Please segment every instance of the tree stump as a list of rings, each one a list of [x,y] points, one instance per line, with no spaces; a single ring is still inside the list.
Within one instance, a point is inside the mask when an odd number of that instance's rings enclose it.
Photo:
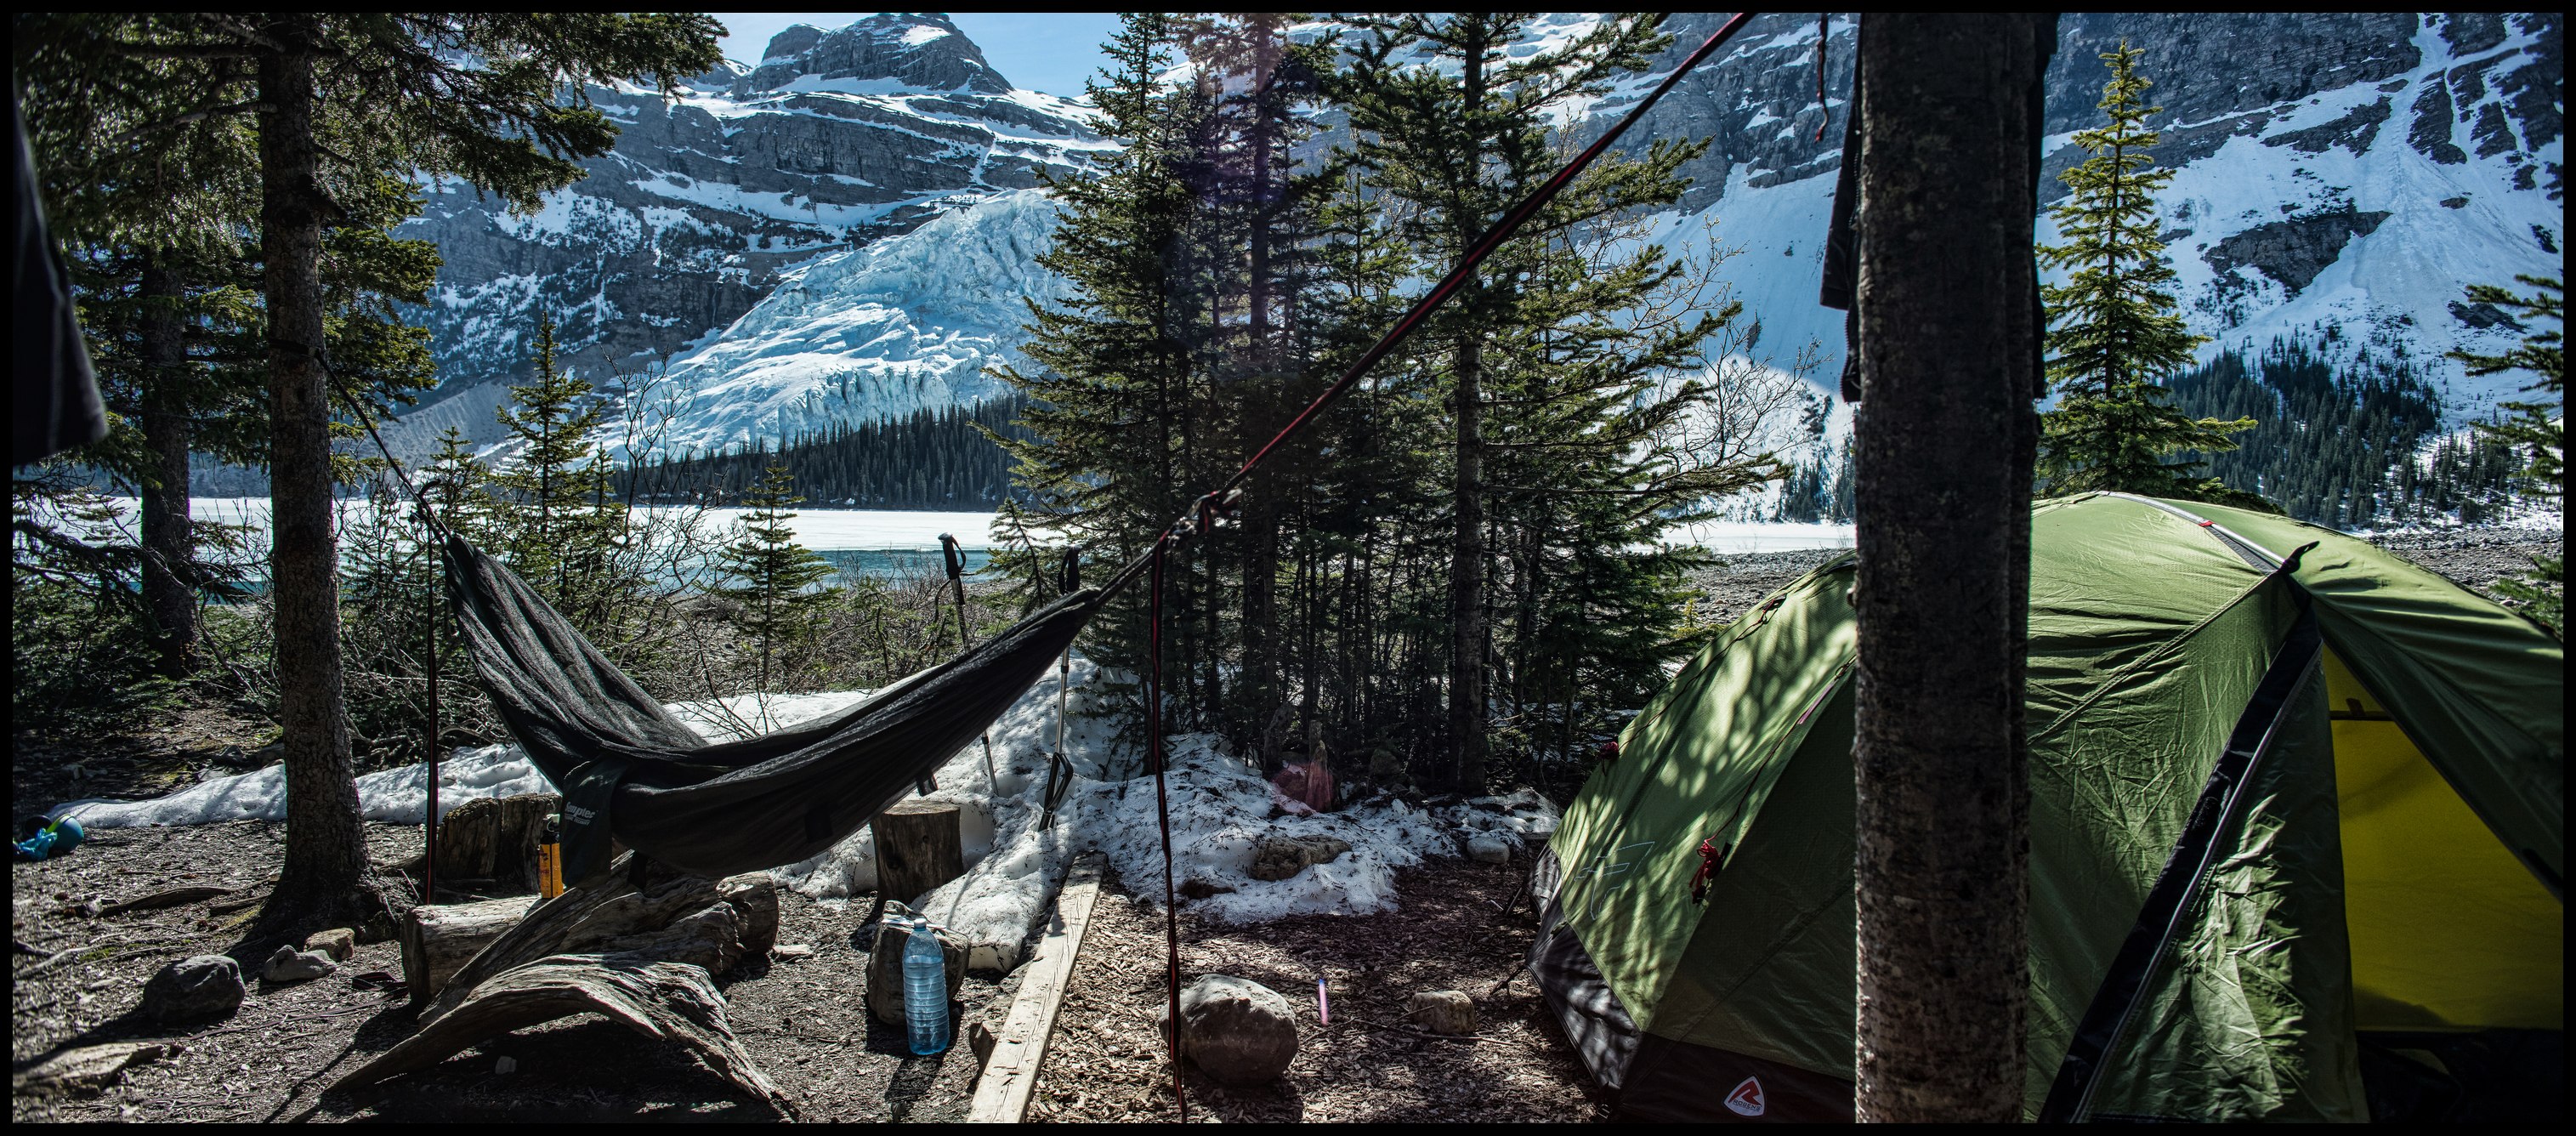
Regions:
[[[964,874],[959,806],[951,803],[916,799],[899,803],[880,812],[872,821],[880,895],[889,900],[910,904],[922,895]]]
[[[508,898],[467,904],[415,906],[402,921],[398,931],[406,989],[417,999],[424,999],[445,986],[450,978],[477,954],[525,916],[534,903],[528,898]]]
[[[515,892],[538,890],[538,845],[546,817],[560,810],[561,798],[555,794],[526,794],[505,798],[479,798],[462,803],[442,817],[439,830],[437,877],[447,884],[488,879],[496,890]]]

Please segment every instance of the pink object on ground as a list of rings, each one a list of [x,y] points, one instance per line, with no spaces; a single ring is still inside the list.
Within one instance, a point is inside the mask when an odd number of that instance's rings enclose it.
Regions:
[[[1329,768],[1315,765],[1289,764],[1272,778],[1273,785],[1286,797],[1317,811],[1328,811],[1335,803],[1335,780]]]

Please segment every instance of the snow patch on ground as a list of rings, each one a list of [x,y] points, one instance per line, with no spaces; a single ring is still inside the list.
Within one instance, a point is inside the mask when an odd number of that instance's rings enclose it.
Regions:
[[[1109,718],[1086,713],[1118,676],[1077,655],[1071,661],[1060,718],[1058,672],[1051,670],[1004,713],[990,732],[991,773],[982,743],[969,744],[938,770],[932,799],[959,805],[965,874],[919,898],[895,896],[966,937],[979,972],[1014,968],[1076,855],[1097,848],[1132,890],[1151,899],[1160,895],[1163,859],[1154,777],[1134,774],[1143,762],[1118,744]],[[1231,923],[1254,923],[1307,914],[1368,914],[1394,909],[1396,871],[1432,856],[1458,856],[1470,836],[1488,831],[1523,849],[1544,841],[1558,822],[1556,808],[1531,791],[1423,809],[1383,795],[1318,816],[1275,815],[1274,794],[1255,768],[1208,734],[1170,738],[1170,801],[1174,881],[1199,880],[1212,895],[1184,902],[1200,913]],[[166,797],[141,802],[74,801],[54,809],[97,828],[285,819],[286,797],[282,765],[203,783]],[[847,709],[867,691],[742,696],[670,706],[681,719],[712,739],[784,727]],[[514,744],[459,749],[440,764],[441,815],[469,799],[555,791]],[[772,870],[783,885],[829,903],[876,890],[873,836],[864,828],[818,857]],[[1337,837],[1352,851],[1283,881],[1258,881],[1249,876],[1254,848],[1267,835]],[[359,778],[358,795],[368,820],[419,824],[425,805],[424,766],[414,765]],[[1060,722],[1074,780],[1052,825],[1043,827],[1042,796]]]

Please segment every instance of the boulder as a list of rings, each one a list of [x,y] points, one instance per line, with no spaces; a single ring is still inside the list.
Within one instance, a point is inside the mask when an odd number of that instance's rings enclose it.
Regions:
[[[902,950],[908,934],[890,925],[881,928],[875,937],[869,953],[866,976],[867,1001],[871,1014],[878,1022],[901,1028],[905,1023],[905,1004],[902,971]],[[949,932],[934,932],[944,948],[948,994],[953,1001],[962,986],[966,969],[968,942],[962,937]]]
[[[312,934],[305,939],[303,946],[306,951],[323,953],[336,961],[345,961],[353,956],[356,943],[356,932],[349,928],[333,928]]]
[[[1467,839],[1465,849],[1469,858],[1483,863],[1506,864],[1511,860],[1512,848],[1510,842],[1501,836],[1490,832],[1479,832]]]
[[[1217,1081],[1246,1086],[1271,1082],[1285,1073],[1297,1054],[1299,1042],[1293,1007],[1284,996],[1254,981],[1225,975],[1205,975],[1189,984],[1181,993],[1180,1047],[1184,1056]]]
[[[327,975],[336,970],[337,964],[323,951],[298,951],[291,946],[281,945],[264,963],[262,974],[265,981],[272,984],[285,984],[306,981]]]
[[[145,985],[139,1011],[147,1017],[170,1021],[226,1016],[237,1009],[245,995],[245,985],[239,965],[228,956],[200,954],[165,965]]]
[[[1463,992],[1455,990],[1437,990],[1417,993],[1407,1002],[1406,1015],[1408,1020],[1428,1032],[1447,1035],[1470,1035],[1476,1033],[1479,1022],[1477,1009],[1472,999]]]
[[[1340,839],[1322,836],[1287,836],[1274,835],[1264,837],[1256,847],[1249,873],[1255,879],[1269,881],[1285,880],[1298,874],[1311,865],[1330,862],[1349,851],[1351,846]]]

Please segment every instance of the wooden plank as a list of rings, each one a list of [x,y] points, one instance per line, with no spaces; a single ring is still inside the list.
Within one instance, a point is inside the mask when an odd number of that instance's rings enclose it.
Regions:
[[[1075,862],[1061,891],[1050,923],[1017,993],[1006,1022],[978,1082],[967,1121],[983,1123],[1021,1123],[1026,1113],[1098,894],[1102,859],[1094,852]]]

